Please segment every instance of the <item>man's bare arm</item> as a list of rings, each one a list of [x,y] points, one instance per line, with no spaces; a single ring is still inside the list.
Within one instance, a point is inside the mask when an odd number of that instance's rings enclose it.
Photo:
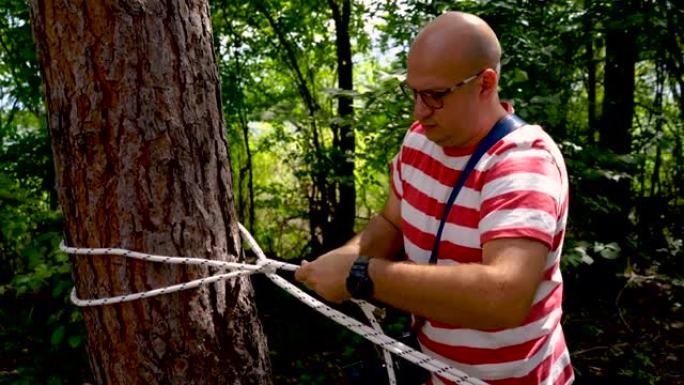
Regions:
[[[403,236],[400,229],[401,220],[400,205],[400,201],[391,189],[388,198],[382,211],[372,219],[368,226],[362,232],[357,235],[359,246],[359,255],[365,255],[370,257],[388,259],[394,260],[399,253],[403,251]]]
[[[537,288],[542,279],[548,248],[545,244],[527,238],[494,239],[483,246],[483,264],[476,263],[452,265],[422,265],[372,260],[369,266],[369,272],[375,286],[374,298],[397,308],[414,313],[420,316],[463,327],[483,329],[492,328],[502,328],[518,326],[528,314]]]

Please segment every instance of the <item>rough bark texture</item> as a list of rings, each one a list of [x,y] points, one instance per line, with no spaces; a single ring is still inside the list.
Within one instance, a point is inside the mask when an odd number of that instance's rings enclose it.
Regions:
[[[241,252],[233,205],[228,156],[220,105],[220,89],[213,50],[207,2],[199,0],[55,1],[31,1],[33,27],[46,89],[49,130],[52,142],[59,200],[64,212],[67,243],[83,247],[119,247],[164,255],[183,255],[224,260],[238,260]],[[256,314],[250,281],[245,278],[197,289],[128,303],[84,309],[91,365],[96,382],[110,384],[266,384],[271,382],[265,338]],[[206,269],[143,263],[116,256],[73,257],[74,274],[78,295],[83,298],[103,297],[161,287],[213,273]]]

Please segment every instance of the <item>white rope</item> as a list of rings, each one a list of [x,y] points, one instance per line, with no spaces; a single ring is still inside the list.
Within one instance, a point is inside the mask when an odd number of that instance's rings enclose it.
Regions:
[[[75,288],[72,288],[71,295],[71,300],[75,305],[83,307],[104,305],[127,302],[156,296],[189,289],[196,288],[200,286],[243,275],[251,274],[251,272],[245,271],[235,271],[230,273],[215,275],[208,277],[190,281],[153,290],[110,297],[95,299],[78,299]]]
[[[377,331],[384,334],[383,330],[375,317],[374,313],[377,308],[373,305],[365,301],[360,300],[352,299],[361,309],[373,328]],[[388,376],[388,380],[390,385],[395,385],[397,384],[393,361],[391,357],[390,353],[387,349],[383,349],[383,356],[385,363],[386,369]]]
[[[71,294],[71,301],[78,306],[96,306],[127,302],[194,288],[243,275],[251,274],[257,272],[273,272],[279,269],[293,271],[297,270],[300,266],[273,260],[261,260],[256,265],[185,257],[176,257],[148,254],[117,248],[87,248],[67,247],[63,241],[60,245],[61,250],[69,254],[88,255],[117,255],[149,262],[172,264],[207,266],[225,269],[237,270],[229,273],[220,274],[162,288],[147,291],[97,299],[79,299],[73,287]]]
[[[257,256],[257,264],[249,264],[184,257],[177,257],[154,255],[117,248],[86,248],[68,247],[62,242],[59,249],[69,254],[88,255],[117,255],[149,262],[213,267],[232,271],[148,291],[104,298],[88,299],[79,299],[73,287],[70,300],[77,306],[98,306],[126,302],[194,288],[239,276],[257,273],[263,273],[274,283],[310,307],[382,348],[390,385],[396,385],[396,378],[390,353],[395,354],[435,374],[459,384],[486,385],[486,383],[440,361],[431,357],[385,335],[373,314],[375,307],[368,302],[355,300],[371,323],[370,327],[330,307],[306,293],[275,273],[278,270],[296,271],[300,266],[268,259],[249,232],[242,225],[238,224],[244,238]]]

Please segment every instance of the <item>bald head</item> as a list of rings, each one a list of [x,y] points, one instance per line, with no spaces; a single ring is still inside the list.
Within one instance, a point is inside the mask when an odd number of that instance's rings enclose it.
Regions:
[[[448,12],[436,18],[421,31],[413,43],[409,55],[409,67],[412,56],[431,57],[435,62],[439,62],[456,71],[462,76],[468,76],[474,71],[478,71],[484,68],[491,68],[496,69],[501,57],[501,49],[496,35],[486,22],[474,15],[460,12]]]
[[[415,39],[409,51],[405,84],[414,90],[414,114],[430,140],[441,146],[451,146],[464,147],[477,143],[499,119],[508,113],[499,102],[497,86],[498,80],[497,69],[501,55],[501,49],[495,33],[483,20],[474,15],[458,12],[449,12],[438,17],[426,26]]]

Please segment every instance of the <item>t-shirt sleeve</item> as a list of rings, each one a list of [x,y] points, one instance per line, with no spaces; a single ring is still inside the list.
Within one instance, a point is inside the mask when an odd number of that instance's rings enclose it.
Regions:
[[[481,245],[493,239],[522,237],[538,240],[551,248],[558,224],[562,186],[562,179],[560,169],[549,152],[543,149],[513,147],[502,154],[496,155],[492,165],[484,172],[484,179],[481,195],[480,218],[479,227]]]
[[[392,189],[398,198],[402,199],[403,195],[403,191],[401,171],[401,149],[394,157],[390,163],[390,182]]]

